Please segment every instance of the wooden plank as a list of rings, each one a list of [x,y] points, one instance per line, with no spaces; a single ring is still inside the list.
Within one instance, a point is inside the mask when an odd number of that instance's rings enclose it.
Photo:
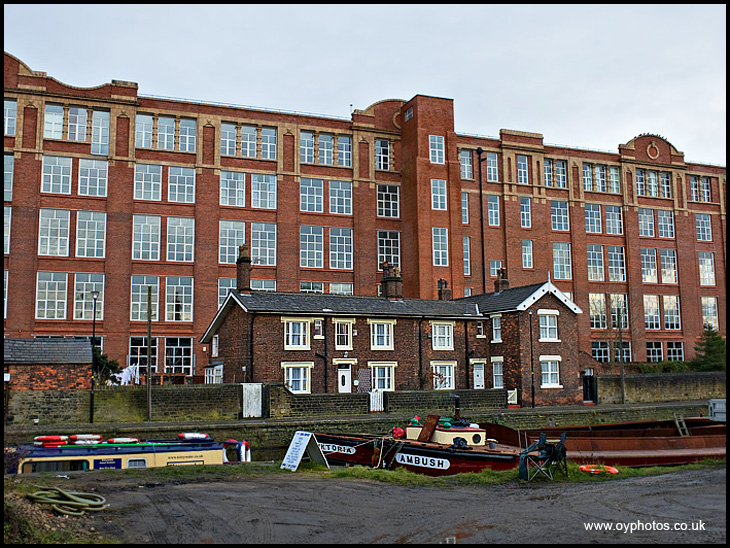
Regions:
[[[431,438],[440,418],[440,415],[428,415],[425,422],[423,427],[416,441],[423,442],[428,442]]]

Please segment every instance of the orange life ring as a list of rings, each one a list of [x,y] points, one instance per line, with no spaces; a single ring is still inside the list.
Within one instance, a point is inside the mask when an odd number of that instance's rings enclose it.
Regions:
[[[620,472],[615,467],[599,464],[587,464],[579,466],[579,470],[587,473],[594,474],[600,474],[604,473],[609,474],[617,474]]]

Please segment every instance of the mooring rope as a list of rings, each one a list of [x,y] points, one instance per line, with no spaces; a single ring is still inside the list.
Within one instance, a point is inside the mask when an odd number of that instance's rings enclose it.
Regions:
[[[87,511],[102,511],[106,506],[106,499],[102,496],[98,494],[66,491],[59,488],[52,488],[44,490],[38,491],[28,497],[34,502],[44,504],[50,504],[53,509],[62,514],[77,516],[82,515]]]

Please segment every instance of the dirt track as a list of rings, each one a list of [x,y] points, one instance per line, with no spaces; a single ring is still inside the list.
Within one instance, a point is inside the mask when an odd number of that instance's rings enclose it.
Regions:
[[[726,543],[726,470],[709,469],[591,484],[516,484],[465,488],[405,487],[363,480],[323,478],[301,473],[267,475],[241,480],[210,483],[146,483],[138,478],[76,477],[69,481],[68,489],[94,490],[106,496],[110,507],[93,518],[93,525],[100,533],[115,535],[125,543],[191,544],[246,543],[499,543],[576,543],[580,542],[683,543]],[[632,532],[586,531],[584,523],[612,523],[614,528],[628,524],[645,529]],[[686,527],[688,531],[656,530],[663,527]]]

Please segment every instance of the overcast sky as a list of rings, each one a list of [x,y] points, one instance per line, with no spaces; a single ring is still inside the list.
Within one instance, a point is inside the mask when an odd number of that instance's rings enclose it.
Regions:
[[[351,109],[363,109],[384,98],[409,99],[418,94],[453,98],[456,132],[498,136],[500,128],[542,133],[546,143],[612,151],[642,132],[664,136],[691,161],[726,165],[726,5],[504,5],[201,5],[4,5],[4,49],[31,67],[73,86],[95,86],[116,79],[138,82],[141,95],[153,95],[349,117]]]

